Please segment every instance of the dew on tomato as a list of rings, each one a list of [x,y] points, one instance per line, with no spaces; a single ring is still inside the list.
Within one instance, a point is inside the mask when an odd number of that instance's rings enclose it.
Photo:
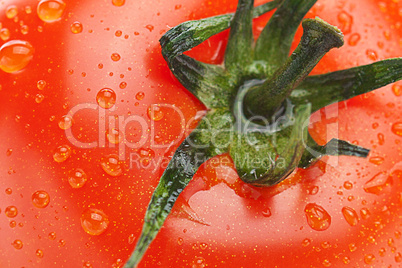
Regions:
[[[307,204],[304,211],[305,211],[306,218],[309,226],[313,229],[317,231],[323,231],[329,228],[331,224],[331,217],[326,210],[322,207],[314,203],[310,203],[308,204]]]
[[[117,128],[110,128],[107,134],[107,138],[110,143],[114,144],[118,144],[123,141],[124,137],[123,133]]]
[[[111,58],[113,61],[119,61],[121,58],[121,56],[117,53],[112,53]]]
[[[18,15],[18,9],[15,5],[11,5],[6,8],[6,16],[8,19],[12,19]]]
[[[124,5],[125,4],[125,0],[112,0],[112,4],[115,6],[118,6],[119,7]]]
[[[402,122],[397,122],[393,124],[392,127],[392,131],[394,134],[402,137]]]
[[[363,219],[368,219],[370,216],[370,211],[366,208],[362,208],[360,211],[360,215],[362,218]]]
[[[119,84],[119,88],[123,89],[127,87],[127,83],[126,82],[122,82]]]
[[[135,98],[138,100],[143,100],[145,96],[145,93],[141,91],[139,92],[135,95]]]
[[[55,240],[56,238],[56,233],[55,232],[51,232],[48,234],[48,238],[51,240]]]
[[[369,158],[369,162],[370,162],[376,165],[381,165],[384,161],[385,159],[383,157],[379,156],[373,156],[375,157],[371,157]]]
[[[26,35],[26,33],[27,35],[29,31],[29,27],[26,25],[22,25],[20,30],[22,34]]]
[[[75,169],[71,170],[68,177],[68,181],[69,183],[72,188],[80,188],[84,186],[87,180],[87,176],[85,172],[81,169]]]
[[[54,150],[53,158],[56,162],[60,163],[65,161],[70,157],[71,153],[71,147],[67,145],[62,145],[58,147],[57,147],[55,151]]]
[[[44,253],[43,250],[39,249],[37,249],[36,252],[35,251],[37,257],[39,258],[43,258],[44,257]]]
[[[375,256],[372,254],[365,254],[364,258],[364,262],[367,264],[371,264],[375,259]]]
[[[91,208],[89,208],[84,211],[81,216],[81,225],[85,232],[91,235],[99,235],[106,231],[107,227],[108,227],[109,221],[108,217],[102,210]]]
[[[76,21],[72,23],[70,27],[72,33],[77,34],[82,32],[83,28],[83,26],[81,22]]]
[[[8,28],[3,28],[1,29],[0,30],[0,39],[4,40],[2,41],[7,41],[10,37],[10,32]]]
[[[370,193],[378,195],[382,193],[386,189],[390,188],[392,184],[392,180],[390,176],[386,174],[382,173],[377,173],[373,178],[366,182],[364,186],[364,190],[368,193]]]
[[[17,216],[18,214],[18,209],[14,206],[10,206],[6,207],[5,211],[5,215],[10,218],[13,218]]]
[[[14,248],[19,250],[23,248],[23,242],[21,240],[17,239],[13,241],[12,245]]]
[[[62,116],[58,123],[59,128],[65,130],[70,129],[73,123],[73,118],[72,120],[71,116],[65,115],[63,116]]]
[[[360,34],[356,33],[354,33],[349,37],[348,42],[348,44],[351,46],[356,46],[360,40],[361,38]]]
[[[16,221],[10,221],[9,225],[10,227],[11,228],[15,228],[17,224]]]
[[[101,158],[100,164],[102,168],[105,172],[111,176],[115,176],[113,177],[119,176],[123,173],[123,169],[122,165],[119,160],[118,156],[114,154]]]
[[[160,106],[156,105],[151,105],[148,108],[147,113],[148,117],[152,120],[155,121],[159,121],[164,117],[164,113],[161,108]]]
[[[7,195],[11,195],[12,193],[12,189],[10,188],[6,188],[5,192]]]
[[[116,94],[112,89],[108,88],[102,88],[98,93],[96,97],[97,102],[99,106],[105,109],[109,109],[115,105],[116,101]]]
[[[63,0],[41,0],[38,4],[37,9],[37,13],[40,19],[45,22],[50,23],[55,22],[60,20],[64,12],[66,5]]]
[[[44,100],[44,95],[42,94],[36,94],[35,98],[35,102],[39,104],[40,103]]]
[[[357,225],[358,221],[359,221],[358,216],[355,210],[349,207],[343,207],[342,209],[342,213],[346,221],[349,225],[353,226]]]
[[[3,44],[0,48],[0,69],[8,73],[14,73],[19,71],[26,67],[32,59],[34,53],[34,49],[30,43],[26,41],[18,40],[13,40]]]
[[[43,80],[39,80],[37,83],[37,88],[40,90],[44,90],[44,88],[45,88],[47,83],[45,83],[47,82]]]
[[[32,202],[35,207],[39,208],[43,208],[47,207],[50,201],[50,197],[48,193],[46,191],[40,190],[41,191],[36,191],[32,196]]]

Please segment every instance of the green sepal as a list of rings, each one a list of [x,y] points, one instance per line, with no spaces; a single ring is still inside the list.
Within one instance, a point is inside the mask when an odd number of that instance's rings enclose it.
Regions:
[[[402,79],[402,58],[395,58],[376,62],[371,64],[325,74],[312,76],[307,77],[302,83],[293,90],[290,97],[294,103],[302,103],[307,102],[312,103],[312,112],[316,111],[332,103],[346,100],[358,95],[366,93]]]
[[[256,43],[254,56],[256,60],[266,61],[271,67],[269,70],[275,70],[284,64],[289,55],[290,49],[296,32],[302,20],[307,13],[317,0],[285,0],[278,8],[270,20],[261,33]]]

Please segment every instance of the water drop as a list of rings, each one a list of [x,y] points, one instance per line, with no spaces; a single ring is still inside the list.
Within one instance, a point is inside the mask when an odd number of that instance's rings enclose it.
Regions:
[[[32,196],[32,202],[35,207],[39,208],[43,208],[47,207],[50,201],[50,197],[48,193],[45,191],[39,190],[41,191],[36,191]]]
[[[140,91],[140,92],[137,93],[135,97],[137,100],[143,100],[145,96],[145,93]]]
[[[4,28],[0,29],[0,37],[3,41],[7,41],[10,37],[10,32],[8,28]]]
[[[107,215],[101,210],[96,209],[92,208],[89,208],[82,213],[81,218],[81,225],[85,232],[86,232],[91,235],[99,235],[101,234],[107,229],[109,222]]]
[[[331,262],[329,260],[325,259],[322,263],[324,267],[330,267],[331,266]]]
[[[353,183],[352,183],[349,181],[345,181],[343,185],[345,189],[349,190],[353,188]]]
[[[339,26],[341,30],[345,35],[350,33],[353,23],[353,17],[344,11],[343,11],[339,13],[337,17],[339,22],[340,22],[340,26]]]
[[[160,107],[161,106],[155,105],[150,105],[147,111],[147,114],[150,119],[154,121],[160,121],[164,116],[164,114]]]
[[[9,19],[11,19],[17,16],[18,12],[18,10],[16,6],[15,5],[11,5],[6,8],[6,17]]]
[[[13,218],[17,216],[18,215],[18,211],[16,207],[14,206],[9,206],[7,207],[6,207],[5,211],[5,215],[10,218]]]
[[[103,170],[108,174],[112,176],[118,176],[122,174],[123,170],[122,165],[119,160],[117,155],[111,154],[113,155],[109,155],[103,158],[102,159],[100,163]]]
[[[201,257],[196,257],[193,262],[192,264],[192,268],[205,268],[206,266],[205,259]]]
[[[42,250],[41,249],[37,249],[36,252],[36,256],[39,258],[43,258],[44,254]]]
[[[134,234],[130,234],[128,239],[128,243],[131,244],[133,244],[135,240],[135,238]]]
[[[307,238],[302,241],[302,246],[306,247],[310,245],[311,243],[311,239]]]
[[[17,224],[16,225],[16,221],[10,221],[9,225],[11,228],[15,228]]]
[[[357,44],[360,40],[361,38],[359,34],[357,33],[352,34],[349,38],[348,43],[350,46],[354,46],[357,45]]]
[[[353,226],[357,225],[359,218],[358,220],[358,216],[354,209],[353,209],[349,207],[343,207],[342,209],[342,213],[345,219],[349,225]]]
[[[22,241],[18,239],[16,239],[12,244],[12,245],[14,248],[20,250],[18,249],[22,249],[23,245]]]
[[[25,6],[25,10],[26,14],[31,14],[32,12],[32,10],[31,6]]]
[[[395,96],[401,96],[402,94],[402,86],[398,84],[395,83],[392,87],[392,90]]]
[[[53,22],[60,20],[63,14],[66,4],[61,0],[41,0],[38,4],[37,9],[37,13],[39,17],[42,21],[50,23]]]
[[[367,208],[363,208],[360,210],[360,214],[363,219],[366,219],[370,217],[370,212]]]
[[[381,194],[384,190],[385,189],[391,187],[392,181],[390,177],[386,174],[382,173],[377,173],[373,178],[366,182],[364,186],[364,190],[368,193],[376,194],[377,195]]]
[[[87,176],[85,172],[81,169],[77,169],[70,170],[68,180],[69,183],[72,188],[79,188],[83,187],[87,180]]]
[[[44,95],[42,94],[36,94],[35,98],[35,102],[39,104],[40,103],[44,100]]]
[[[108,131],[107,136],[108,141],[113,144],[117,144],[123,141],[123,133],[121,133],[117,128],[113,128]]]
[[[318,205],[314,203],[310,203],[306,205],[305,209],[305,213],[307,220],[308,223],[311,228],[318,231],[323,231],[329,228],[331,224],[331,217],[325,209]]]
[[[318,193],[319,189],[319,187],[315,185],[311,186],[306,188],[307,194],[312,195],[316,195]]]
[[[375,61],[379,60],[378,59],[378,56],[376,52],[376,51],[370,49],[369,48],[366,52],[367,57],[372,60]]]
[[[114,61],[118,61],[122,58],[121,57],[118,53],[114,53],[111,55],[111,59]]]
[[[52,232],[48,234],[48,238],[51,240],[55,240],[56,238],[56,233],[54,232]]]
[[[29,31],[29,27],[26,25],[22,25],[20,30],[22,34],[26,35],[26,33],[27,35]]]
[[[121,30],[117,30],[115,33],[116,38],[117,37],[120,37],[122,35],[122,31]]]
[[[384,134],[380,133],[378,133],[377,138],[378,136],[378,141],[379,145],[383,145],[385,142],[385,138]]]
[[[6,156],[11,156],[11,155],[13,151],[11,148],[8,148],[6,151]]]
[[[119,85],[120,88],[122,89],[126,88],[127,84],[126,82],[121,82]]]
[[[376,157],[370,157],[369,162],[370,162],[376,165],[380,165],[384,162],[384,158],[379,156],[374,156]]]
[[[59,247],[64,247],[66,243],[65,240],[61,239],[59,241]]]
[[[386,250],[385,248],[380,248],[379,250],[379,254],[381,257],[385,256]]]
[[[77,21],[76,21],[72,23],[70,27],[72,33],[77,34],[82,32],[83,31],[83,27],[82,23],[81,23]]]
[[[63,162],[65,161],[70,157],[71,153],[71,148],[67,145],[63,145],[58,147],[57,147],[53,155],[53,159],[57,162]]]
[[[12,193],[12,189],[11,188],[7,188],[5,191],[6,194],[11,195]]]
[[[116,96],[115,92],[111,89],[107,88],[102,88],[98,93],[96,97],[97,102],[101,108],[108,109],[112,107],[113,107],[116,101]]]
[[[146,25],[145,28],[147,28],[151,33],[153,31],[154,27],[153,25]]]
[[[272,214],[270,208],[268,208],[262,211],[262,215],[265,217],[270,217]]]
[[[364,262],[367,264],[371,264],[375,259],[375,256],[372,254],[365,254],[364,258]]]
[[[92,264],[88,261],[87,261],[83,263],[83,268],[93,268]]]
[[[402,254],[399,252],[397,252],[395,256],[395,260],[397,263],[401,263],[402,261]]]
[[[115,6],[119,6],[117,7],[122,6],[125,4],[125,0],[112,0],[112,4]]]
[[[205,243],[200,243],[200,248],[203,250],[207,249],[208,245]]]
[[[357,247],[355,243],[351,243],[350,245],[349,243],[349,248],[350,252],[353,252],[357,250]]]
[[[73,124],[73,120],[70,116],[66,115],[64,117],[63,115],[58,123],[59,128],[65,130],[71,128],[72,124]]]
[[[183,238],[179,237],[177,241],[178,245],[182,245],[184,241]]]
[[[32,46],[29,42],[25,41],[17,40],[13,40],[3,44],[0,48],[0,69],[8,73],[12,73],[17,72],[21,70],[28,65],[28,63],[32,60],[33,56],[34,50]]]
[[[392,125],[392,129],[391,129],[393,133],[397,135],[402,137],[402,122],[397,122]]]

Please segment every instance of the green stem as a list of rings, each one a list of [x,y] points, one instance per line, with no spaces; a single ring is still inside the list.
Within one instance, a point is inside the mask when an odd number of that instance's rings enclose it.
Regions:
[[[255,59],[266,61],[271,66],[273,71],[283,65],[288,57],[295,34],[302,20],[307,13],[317,0],[285,0],[282,5],[278,8],[269,22],[261,33],[256,43],[255,52]]]
[[[331,49],[335,47],[339,47],[343,45],[343,35],[336,27],[332,26],[317,17],[316,19],[307,19],[303,21],[303,26],[304,32],[300,44],[288,59],[285,64],[274,73],[273,76],[260,86],[254,87],[246,94],[244,102],[245,113],[248,118],[255,116],[264,116],[270,118],[281,105],[291,92],[311,71],[325,54]]]

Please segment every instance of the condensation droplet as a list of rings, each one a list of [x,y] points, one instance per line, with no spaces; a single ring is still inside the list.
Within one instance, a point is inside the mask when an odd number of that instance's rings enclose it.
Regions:
[[[270,217],[272,214],[270,208],[268,208],[262,211],[262,215],[265,217]]]
[[[19,249],[18,250],[23,248],[23,242],[21,240],[17,239],[12,243],[12,245],[15,249]]]
[[[398,84],[395,83],[392,87],[392,90],[395,96],[401,96],[402,94],[402,86]]]
[[[6,207],[5,211],[5,215],[10,218],[13,218],[17,216],[18,214],[18,209],[14,206],[10,206]]]
[[[85,232],[86,232],[91,235],[99,235],[101,234],[107,229],[109,222],[107,215],[101,210],[92,208],[89,208],[82,213],[81,218],[81,225]]]
[[[353,17],[344,11],[343,11],[339,13],[337,17],[340,24],[339,26],[341,30],[345,35],[350,33],[352,28],[353,22]]]
[[[50,201],[50,197],[48,193],[46,191],[40,190],[41,191],[36,191],[32,196],[32,202],[35,207],[39,208],[43,208],[47,207]]]
[[[26,25],[22,25],[20,30],[22,34],[26,35],[26,33],[27,35],[29,31],[29,27]]]
[[[77,34],[82,32],[83,31],[83,27],[82,23],[81,23],[77,21],[76,21],[72,23],[70,27],[72,33]]]
[[[349,38],[348,43],[351,46],[356,46],[358,42],[359,42],[361,38],[359,34],[357,33],[352,34]]]
[[[6,16],[8,19],[12,19],[18,15],[18,9],[15,5],[11,5],[6,8]]]
[[[114,105],[116,101],[116,96],[115,92],[111,89],[107,88],[104,88],[99,91],[96,97],[97,102],[99,105],[101,107],[105,109],[109,109],[114,106]]]
[[[87,261],[83,263],[83,268],[93,268],[92,264],[88,261]]]
[[[60,20],[63,14],[66,4],[61,0],[41,0],[38,4],[37,9],[37,13],[39,17],[42,21],[50,23],[53,22]]]
[[[112,176],[118,176],[122,174],[123,170],[122,164],[120,162],[117,155],[113,154],[105,157],[101,160],[100,164],[103,170],[108,174]]]
[[[64,117],[63,115],[58,123],[59,128],[65,130],[71,128],[72,124],[73,124],[73,120],[70,116],[66,115]]]
[[[366,208],[361,208],[360,213],[361,217],[364,219],[366,219],[370,217],[370,211]]]
[[[307,220],[308,223],[311,228],[318,231],[323,231],[329,228],[331,224],[331,217],[325,209],[318,205],[314,203],[310,203],[306,205],[305,209],[305,213]]]
[[[40,90],[44,90],[44,88],[45,88],[47,83],[45,83],[47,82],[43,80],[39,80],[37,83],[37,88]]]
[[[206,266],[205,259],[201,257],[195,257],[195,259],[194,259],[192,264],[192,268],[205,268]]]
[[[40,103],[44,100],[44,95],[42,94],[36,94],[35,98],[35,102],[39,104]]]
[[[137,93],[135,97],[137,100],[143,100],[145,96],[145,93],[140,91],[140,92]]]
[[[148,107],[147,114],[148,116],[151,120],[156,121],[160,121],[164,116],[164,114],[160,107],[161,106],[155,105],[151,105]]]
[[[55,240],[56,238],[56,233],[55,232],[51,232],[48,234],[48,238],[51,240]]]
[[[355,243],[351,243],[350,245],[349,243],[349,248],[350,252],[353,252],[357,250],[357,247]]]
[[[312,195],[316,195],[318,193],[319,189],[319,187],[315,185],[311,185],[313,186],[310,186],[306,188],[307,194]]]
[[[65,240],[61,239],[59,241],[59,247],[64,247],[66,243]]]
[[[83,187],[87,180],[87,176],[85,172],[81,169],[77,168],[70,171],[69,174],[68,181],[71,187],[74,188],[79,188]]]
[[[6,41],[10,39],[10,32],[8,28],[4,28],[0,29],[0,38],[4,41]]]
[[[391,129],[393,133],[397,135],[402,137],[402,122],[397,122],[392,125],[392,129]]]
[[[377,165],[381,165],[384,161],[385,159],[383,157],[377,156],[373,156],[375,157],[370,157],[369,162],[374,164]]]
[[[322,263],[324,267],[330,267],[331,266],[331,262],[327,259],[325,259]]]
[[[117,7],[122,6],[125,4],[125,0],[112,0],[112,4],[115,6],[119,6]]]
[[[148,148],[139,148],[138,150],[138,154],[140,161],[142,169],[143,168],[149,167],[150,164],[152,159],[155,157],[155,153],[152,149]]]
[[[120,88],[123,89],[127,87],[127,83],[125,82],[121,82],[119,85]]]
[[[6,188],[5,192],[7,195],[11,195],[12,193],[12,189],[10,188]]]
[[[117,30],[115,33],[116,38],[117,37],[120,37],[122,35],[122,31],[121,30]]]
[[[11,155],[13,151],[11,148],[8,148],[6,151],[6,156],[11,156]]]
[[[379,132],[377,136],[379,145],[383,145],[385,142],[385,138],[384,134],[380,133]]]
[[[353,226],[357,225],[359,218],[358,220],[358,216],[355,210],[349,207],[343,207],[342,209],[342,213],[345,219],[349,225]]]
[[[395,256],[395,262],[400,263],[402,262],[402,256],[401,252],[397,252]]]
[[[118,53],[114,53],[111,55],[111,59],[114,61],[118,61],[122,58],[121,57]]]
[[[121,133],[117,128],[113,128],[108,131],[107,136],[108,141],[113,144],[117,144],[123,141],[124,138],[123,133]]]
[[[145,28],[149,30],[151,33],[153,31],[154,27],[153,25],[146,25]]]
[[[133,244],[135,240],[135,238],[134,234],[130,234],[128,238],[128,242],[129,244]]]
[[[25,6],[25,10],[26,14],[31,14],[32,12],[32,10],[31,6]]]
[[[53,155],[53,159],[57,162],[63,162],[67,160],[70,156],[71,154],[71,150],[70,146],[66,145],[62,145],[62,146],[57,147]]]
[[[36,252],[36,256],[39,258],[43,258],[44,254],[42,250],[41,249],[37,249]]]
[[[9,225],[11,228],[15,228],[17,224],[16,221],[10,221]]]
[[[306,247],[310,245],[311,243],[311,239],[307,238],[302,241],[302,246]]]
[[[392,185],[392,181],[390,177],[386,174],[382,173],[377,173],[373,178],[366,182],[364,186],[364,190],[368,193],[376,194],[377,195],[381,194],[384,190],[384,189],[388,188]]]
[[[371,264],[375,259],[375,256],[372,254],[365,254],[364,258],[364,262],[367,264]]]
[[[376,52],[376,51],[370,49],[369,48],[366,52],[367,57],[372,60],[374,61],[378,60],[378,56]]]
[[[34,53],[34,49],[30,43],[26,41],[17,40],[13,40],[3,44],[0,48],[0,69],[8,73],[12,73],[17,72],[25,68],[32,59]]]
[[[343,185],[345,189],[349,190],[353,188],[353,183],[352,183],[349,181],[345,181]]]

